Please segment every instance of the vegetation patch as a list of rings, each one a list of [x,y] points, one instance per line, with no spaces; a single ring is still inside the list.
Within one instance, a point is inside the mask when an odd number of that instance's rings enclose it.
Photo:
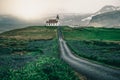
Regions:
[[[74,28],[64,27],[66,28],[61,28],[63,29],[63,33],[64,37],[67,41],[69,46],[74,53],[81,57],[82,57],[96,61],[106,64],[113,66],[120,67],[120,39],[120,29],[108,28],[95,28],[91,27],[83,28]]]
[[[58,46],[56,36],[56,30],[55,28],[45,27],[39,28],[41,27],[30,27],[30,29],[28,28],[24,28],[19,30],[15,30],[3,33],[0,36],[1,36],[0,41],[0,80],[79,80],[74,71],[63,61],[59,58]],[[37,37],[35,38],[32,34],[35,32],[36,36],[42,35],[42,37]],[[18,35],[22,36],[21,38],[17,38],[14,36]],[[50,33],[46,33],[50,31],[52,32]],[[32,39],[30,39],[26,36],[28,36]],[[41,28],[44,31],[42,32]],[[46,36],[50,36],[51,37],[46,37]],[[39,31],[40,29],[41,31]],[[35,31],[34,30],[35,28]],[[52,39],[53,38],[55,39]]]
[[[4,44],[8,44],[9,45],[7,46],[2,44],[0,48],[0,80],[79,80],[72,69],[60,59],[59,60],[58,48],[57,41],[55,40],[31,41],[23,41],[21,42],[12,40],[8,43],[8,42],[5,43],[4,41]],[[10,45],[14,43],[14,46],[12,45],[13,46]],[[20,54],[15,54],[19,52]],[[4,47],[4,51],[3,49]]]
[[[69,65],[67,65],[62,61],[57,58],[51,57],[41,56],[43,57],[41,57],[35,62],[31,63],[20,70],[12,70],[11,69],[10,74],[12,74],[10,77],[11,80],[20,80],[18,79],[23,80],[80,80],[75,76],[73,71],[70,70],[72,69],[67,66]]]
[[[119,36],[120,32],[120,29],[110,28],[95,28],[91,27],[81,28],[74,28],[64,27],[66,28],[62,28],[63,33],[66,40],[90,40],[105,41],[118,41],[119,43],[120,39],[120,34]]]
[[[24,40],[37,40],[44,39],[45,40],[50,39],[54,39],[52,38],[56,37],[56,35],[57,29],[55,28],[53,28],[45,26],[32,26],[30,27],[19,29],[14,30],[5,32],[1,34],[0,35],[1,38],[10,38],[8,39],[12,38],[10,39]]]
[[[74,40],[76,41],[72,40],[74,41],[67,41],[69,46],[74,52],[76,54],[79,56],[87,58],[93,60],[106,64],[113,66],[120,67],[120,64],[119,66],[120,62],[120,44],[112,43],[109,42],[105,43],[107,42],[92,41],[78,41]]]

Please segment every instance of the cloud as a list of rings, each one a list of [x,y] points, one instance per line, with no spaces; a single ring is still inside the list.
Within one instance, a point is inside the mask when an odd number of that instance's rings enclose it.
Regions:
[[[57,13],[92,13],[97,11],[101,8],[106,5],[111,5],[120,6],[120,0],[0,0],[0,14],[23,14],[23,16],[28,9],[28,12],[31,12],[31,16],[32,15],[33,15],[32,13],[37,14],[42,14],[40,15],[44,14]]]

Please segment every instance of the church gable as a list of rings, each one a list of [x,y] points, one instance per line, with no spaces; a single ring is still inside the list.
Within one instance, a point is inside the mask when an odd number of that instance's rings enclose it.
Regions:
[[[59,15],[57,15],[56,19],[50,19],[47,21],[46,22],[46,26],[59,26]]]

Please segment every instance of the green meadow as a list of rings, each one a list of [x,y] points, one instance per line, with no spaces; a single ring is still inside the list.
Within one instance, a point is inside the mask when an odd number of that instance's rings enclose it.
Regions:
[[[110,65],[111,66],[120,67],[120,38],[120,29],[108,28],[95,28],[91,27],[81,28],[73,28],[66,27],[62,28],[64,39],[67,40],[68,45],[72,51],[73,51],[75,55],[91,60],[104,64]]]
[[[56,37],[56,33],[57,29],[55,27],[53,28],[45,26],[33,26],[29,27],[20,29],[17,29],[5,32],[1,34],[0,33],[0,37],[5,38],[11,39],[24,40],[36,40],[45,39],[43,40],[48,39],[52,39]]]
[[[118,41],[119,43],[120,39],[120,34],[119,36],[120,32],[120,29],[110,28],[96,28],[92,27],[80,28],[72,28],[66,27],[62,29],[64,34],[65,39],[68,40],[89,40],[87,41],[91,40],[104,41]]]
[[[67,65],[64,61],[60,59],[59,55],[60,55],[58,47],[58,41],[56,37],[57,32],[56,34],[57,29],[55,28],[36,26],[32,26],[34,27],[29,27],[21,29],[14,30],[2,33],[1,35],[0,33],[0,80],[79,80],[78,76],[76,74],[72,69],[72,68]]]

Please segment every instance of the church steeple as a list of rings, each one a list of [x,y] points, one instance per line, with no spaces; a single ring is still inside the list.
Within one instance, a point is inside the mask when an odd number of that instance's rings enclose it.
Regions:
[[[58,21],[60,19],[58,14],[56,18]]]

